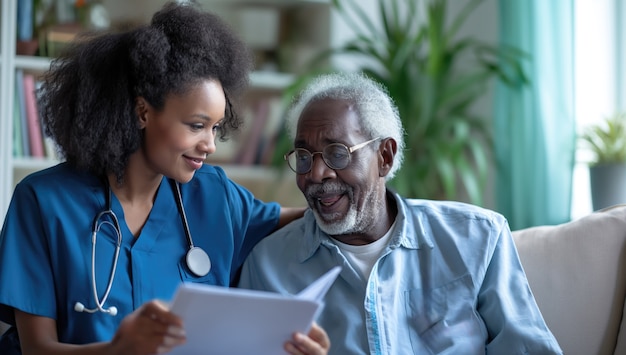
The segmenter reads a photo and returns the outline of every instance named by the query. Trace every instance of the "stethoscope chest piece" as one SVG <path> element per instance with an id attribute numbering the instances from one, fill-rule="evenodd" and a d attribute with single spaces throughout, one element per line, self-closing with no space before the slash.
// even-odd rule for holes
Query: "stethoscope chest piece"
<path id="1" fill-rule="evenodd" d="M 186 257 L 186 263 L 190 271 L 195 275 L 199 277 L 202 277 L 208 274 L 211 268 L 211 262 L 208 255 L 202 248 L 197 247 L 193 247 L 188 250 Z"/>
<path id="2" fill-rule="evenodd" d="M 193 240 L 189 228 L 185 211 L 183 205 L 179 183 L 171 179 L 170 182 L 173 187 L 175 192 L 175 196 L 184 230 L 190 248 L 186 254 L 186 263 L 189 270 L 195 275 L 199 277 L 202 277 L 208 274 L 211 268 L 211 262 L 207 253 L 202 248 L 194 246 Z"/>

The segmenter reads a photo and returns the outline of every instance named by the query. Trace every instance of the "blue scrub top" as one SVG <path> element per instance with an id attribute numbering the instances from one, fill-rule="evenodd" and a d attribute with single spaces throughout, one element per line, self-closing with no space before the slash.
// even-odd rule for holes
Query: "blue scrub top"
<path id="1" fill-rule="evenodd" d="M 76 302 L 82 302 L 86 308 L 96 308 L 91 285 L 92 232 L 95 216 L 106 209 L 106 188 L 102 181 L 93 175 L 78 172 L 65 163 L 30 175 L 17 184 L 0 235 L 0 320 L 14 325 L 13 307 L 29 313 L 56 319 L 60 342 L 79 344 L 111 340 L 122 318 L 151 299 L 171 300 L 178 285 L 183 281 L 228 286 L 253 246 L 277 226 L 280 208 L 277 203 L 266 203 L 256 199 L 249 191 L 228 179 L 221 168 L 207 165 L 198 170 L 191 182 L 181 185 L 182 199 L 194 244 L 208 252 L 212 265 L 209 275 L 197 278 L 186 267 L 184 259 L 189 247 L 172 188 L 165 177 L 161 183 L 149 216 L 138 238 L 134 238 L 127 226 L 120 201 L 112 193 L 111 206 L 119 221 L 123 241 L 111 291 L 104 308 L 115 306 L 118 310 L 116 317 L 103 313 L 79 313 L 73 310 Z M 118 237 L 114 228 L 105 222 L 96 235 L 96 278 L 98 295 L 101 301 L 109 281 Z M 108 216 L 99 221 L 111 220 Z"/>

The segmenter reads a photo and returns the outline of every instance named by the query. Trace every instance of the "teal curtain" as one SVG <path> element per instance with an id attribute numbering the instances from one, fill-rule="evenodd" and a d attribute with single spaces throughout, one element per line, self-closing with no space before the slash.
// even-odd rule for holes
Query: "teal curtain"
<path id="1" fill-rule="evenodd" d="M 500 42 L 504 45 L 517 47 L 529 56 L 524 60 L 524 68 L 530 83 L 519 87 L 506 86 L 502 83 L 496 84 L 494 121 L 496 170 L 496 209 L 506 217 L 513 230 L 539 225 L 564 223 L 570 219 L 572 179 L 575 155 L 576 139 L 574 108 L 574 48 L 573 44 L 574 10 L 573 0 L 499 0 Z"/>

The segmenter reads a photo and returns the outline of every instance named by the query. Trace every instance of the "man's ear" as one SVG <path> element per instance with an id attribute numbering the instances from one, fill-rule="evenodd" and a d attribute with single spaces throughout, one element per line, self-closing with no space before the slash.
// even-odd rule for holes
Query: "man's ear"
<path id="1" fill-rule="evenodd" d="M 137 97 L 135 101 L 136 102 L 135 106 L 135 110 L 138 120 L 138 122 L 140 129 L 144 129 L 147 123 L 149 109 L 149 105 L 145 98 L 141 97 Z"/>
<path id="2" fill-rule="evenodd" d="M 397 142 L 392 137 L 382 139 L 378 150 L 379 160 L 379 176 L 382 177 L 386 176 L 392 168 L 394 162 L 394 158 L 397 152 Z"/>

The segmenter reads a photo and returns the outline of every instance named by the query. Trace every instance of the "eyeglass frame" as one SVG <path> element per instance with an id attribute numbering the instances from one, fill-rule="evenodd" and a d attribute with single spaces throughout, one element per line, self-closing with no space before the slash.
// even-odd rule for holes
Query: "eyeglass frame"
<path id="1" fill-rule="evenodd" d="M 337 142 L 326 145 L 322 150 L 323 151 L 312 152 L 304 148 L 296 148 L 291 150 L 284 155 L 284 160 L 286 160 L 289 167 L 292 171 L 299 175 L 303 175 L 308 173 L 312 170 L 314 161 L 314 156 L 317 154 L 321 154 L 323 160 L 327 167 L 333 170 L 342 170 L 346 168 L 350 165 L 351 161 L 352 153 L 366 146 L 371 143 L 382 138 L 378 137 L 349 147 L 342 143 Z M 342 168 L 336 168 L 331 166 L 331 165 L 325 157 L 323 152 L 330 146 L 335 146 L 337 145 L 345 147 L 348 153 L 348 161 L 346 165 Z M 298 172 L 289 162 L 289 157 L 298 151 L 305 151 L 309 154 L 311 158 L 309 167 L 307 171 L 303 172 Z"/>

